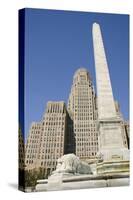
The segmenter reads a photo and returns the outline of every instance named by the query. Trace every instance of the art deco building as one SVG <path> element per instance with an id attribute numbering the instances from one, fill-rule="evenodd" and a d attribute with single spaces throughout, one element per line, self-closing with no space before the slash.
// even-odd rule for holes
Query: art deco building
<path id="1" fill-rule="evenodd" d="M 41 168 L 45 169 L 45 174 L 49 174 L 51 172 L 55 169 L 57 163 L 57 159 L 66 153 L 65 151 L 66 147 L 66 143 L 67 139 L 66 140 L 67 126 L 68 114 L 66 110 L 65 104 L 63 101 L 57 102 L 50 102 L 50 100 L 47 104 L 46 111 L 42 120 L 40 123 L 32 123 L 30 129 L 26 147 L 26 169 L 29 170 Z"/>
<path id="2" fill-rule="evenodd" d="M 26 145 L 25 163 L 25 166 L 26 170 L 30 170 L 36 168 L 37 160 L 39 152 L 41 136 L 41 128 L 42 123 L 40 122 L 32 122 L 31 126 L 30 127 L 29 133 Z"/>
<path id="3" fill-rule="evenodd" d="M 96 99 L 96 98 L 91 78 L 89 73 L 85 68 L 81 68 L 76 71 L 74 75 L 73 82 L 68 102 L 68 111 L 70 116 L 73 121 L 73 128 L 75 139 L 75 152 L 77 156 L 84 160 L 96 158 L 96 156 L 98 149 L 98 141 L 97 120 Z"/>
<path id="4" fill-rule="evenodd" d="M 49 174 L 51 172 L 55 169 L 57 163 L 57 159 L 63 155 L 64 155 L 65 151 L 65 140 L 67 128 L 67 113 L 66 109 L 65 104 L 62 100 L 61 102 L 48 102 L 47 104 L 46 111 L 43 118 L 42 123 L 41 138 L 40 143 L 40 147 L 38 157 L 37 165 L 39 168 L 39 166 L 45 169 L 45 174 Z"/>

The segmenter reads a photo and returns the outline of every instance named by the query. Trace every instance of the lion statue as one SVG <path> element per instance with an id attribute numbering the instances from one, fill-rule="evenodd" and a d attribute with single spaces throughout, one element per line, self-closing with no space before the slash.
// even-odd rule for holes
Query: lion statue
<path id="1" fill-rule="evenodd" d="M 68 154 L 64 155 L 60 158 L 58 159 L 56 169 L 52 174 L 63 173 L 79 174 L 92 174 L 91 168 L 90 167 L 87 163 L 82 161 L 74 154 Z"/>

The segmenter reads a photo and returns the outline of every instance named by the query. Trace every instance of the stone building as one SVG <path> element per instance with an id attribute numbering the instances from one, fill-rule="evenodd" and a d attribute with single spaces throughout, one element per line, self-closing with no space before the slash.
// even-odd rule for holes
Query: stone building
<path id="1" fill-rule="evenodd" d="M 68 102 L 68 111 L 70 116 L 73 121 L 73 130 L 75 138 L 75 152 L 77 156 L 84 160 L 96 158 L 96 156 L 98 149 L 98 141 L 97 120 L 96 99 L 96 98 L 93 85 L 92 82 L 89 72 L 84 68 L 79 68 L 75 73 L 73 78 L 73 82 Z"/>
<path id="2" fill-rule="evenodd" d="M 40 122 L 32 122 L 32 123 L 30 127 L 29 133 L 26 145 L 25 163 L 25 165 L 26 170 L 32 170 L 32 169 L 36 168 L 37 161 L 40 147 L 41 137 L 41 133 L 42 125 L 41 127 L 42 123 Z"/>
<path id="3" fill-rule="evenodd" d="M 26 146 L 26 169 L 29 170 L 42 168 L 45 169 L 45 174 L 48 174 L 52 172 L 55 168 L 57 163 L 57 159 L 66 153 L 65 151 L 66 147 L 66 140 L 67 125 L 68 115 L 65 104 L 63 101 L 57 102 L 50 102 L 50 100 L 47 104 L 46 108 L 46 112 L 44 114 L 42 121 L 38 123 L 34 122 L 32 123 L 29 131 L 29 135 Z"/>
<path id="4" fill-rule="evenodd" d="M 42 120 L 42 127 L 41 134 L 40 147 L 38 157 L 37 166 L 45 169 L 45 174 L 49 174 L 51 172 L 55 169 L 57 163 L 57 159 L 63 155 L 64 155 L 65 151 L 65 142 L 67 127 L 67 113 L 65 105 L 66 104 L 62 101 L 58 102 L 48 102 L 47 104 L 46 111 Z"/>

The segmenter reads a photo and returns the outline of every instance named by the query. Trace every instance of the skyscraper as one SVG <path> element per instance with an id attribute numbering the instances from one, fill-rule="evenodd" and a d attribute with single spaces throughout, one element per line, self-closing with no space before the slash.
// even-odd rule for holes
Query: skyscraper
<path id="1" fill-rule="evenodd" d="M 41 122 L 33 122 L 31 125 L 27 142 L 26 149 L 26 169 L 29 170 L 42 168 L 45 169 L 45 175 L 46 175 L 52 172 L 55 168 L 57 163 L 57 159 L 63 155 L 65 154 L 67 136 L 66 134 L 67 130 L 67 126 L 68 114 L 66 109 L 65 104 L 63 101 L 57 102 L 50 102 L 50 100 L 47 104 L 46 108 L 46 112 L 45 112 Z"/>
<path id="2" fill-rule="evenodd" d="M 61 101 L 59 102 L 48 102 L 47 104 L 46 111 L 43 117 L 42 122 L 42 126 L 41 137 L 40 146 L 37 163 L 38 167 L 41 167 L 45 169 L 45 174 L 48 174 L 52 172 L 55 168 L 57 163 L 57 159 L 64 155 L 65 151 L 65 142 L 67 127 L 67 113 L 65 105 L 65 103 Z"/>
<path id="3" fill-rule="evenodd" d="M 30 127 L 27 141 L 26 146 L 25 163 L 25 164 L 27 170 L 31 170 L 37 167 L 36 164 L 37 166 L 37 161 L 40 147 L 41 137 L 42 123 L 40 122 L 32 122 L 31 126 Z"/>
<path id="4" fill-rule="evenodd" d="M 98 141 L 97 120 L 96 99 L 96 98 L 93 85 L 92 82 L 89 72 L 84 68 L 79 68 L 75 73 L 73 78 L 73 82 L 68 102 L 68 106 L 67 108 L 70 116 L 73 121 L 73 130 L 75 138 L 75 154 L 84 160 L 92 158 L 92 159 L 95 158 L 98 150 Z"/>

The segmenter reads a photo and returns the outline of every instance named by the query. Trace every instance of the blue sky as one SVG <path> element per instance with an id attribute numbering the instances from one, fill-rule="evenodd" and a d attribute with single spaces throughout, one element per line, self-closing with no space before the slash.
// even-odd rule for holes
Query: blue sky
<path id="1" fill-rule="evenodd" d="M 56 101 L 63 100 L 67 102 L 71 87 L 74 73 L 78 68 L 83 67 L 87 68 L 91 75 L 95 87 L 95 72 L 92 37 L 92 24 L 95 22 L 99 23 L 101 27 L 103 35 L 104 44 L 106 52 L 114 95 L 115 99 L 119 102 L 122 113 L 125 119 L 128 119 L 129 111 L 129 16 L 127 15 L 92 13 L 83 12 L 61 11 L 37 9 L 26 9 L 25 22 L 25 100 L 25 134 L 27 136 L 30 125 L 32 121 L 40 121 L 44 113 L 47 101 L 51 100 Z"/>

